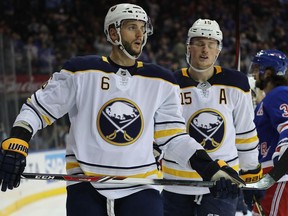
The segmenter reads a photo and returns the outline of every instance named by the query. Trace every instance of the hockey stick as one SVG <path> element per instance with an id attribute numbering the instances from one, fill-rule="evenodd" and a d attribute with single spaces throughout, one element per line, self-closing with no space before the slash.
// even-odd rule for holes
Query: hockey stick
<path id="1" fill-rule="evenodd" d="M 254 202 L 259 214 L 259 216 L 265 216 L 265 213 L 258 199 L 254 196 L 253 197 Z"/>
<path id="2" fill-rule="evenodd" d="M 207 187 L 213 187 L 216 183 L 212 181 L 180 180 L 182 179 L 156 179 L 138 178 L 134 178 L 118 176 L 94 176 L 76 175 L 54 174 L 30 173 L 24 173 L 20 176 L 24 179 L 47 180 L 57 180 L 79 182 L 87 182 L 113 184 L 119 184 L 142 185 L 165 185 L 184 186 Z M 288 170 L 288 148 L 283 154 L 277 164 L 277 166 L 274 166 L 269 173 L 268 173 L 260 180 L 258 182 L 246 184 L 246 186 L 242 186 L 243 190 L 265 190 L 269 188 L 283 176 Z"/>
<path id="3" fill-rule="evenodd" d="M 47 180 L 73 181 L 74 182 L 87 182 L 111 184 L 119 184 L 142 185 L 166 185 L 183 186 L 206 187 L 213 187 L 216 183 L 213 181 L 202 181 L 192 180 L 170 179 L 156 179 L 138 178 L 134 178 L 118 176 L 94 176 L 76 175 L 54 174 L 32 173 L 23 173 L 21 177 L 24 179 Z M 266 189 L 271 186 L 270 183 L 271 182 L 269 174 L 268 176 L 263 177 L 265 184 L 261 183 L 259 184 L 260 181 L 255 183 L 248 184 L 245 186 L 243 186 L 243 190 L 253 190 L 262 189 L 260 190 Z M 269 177 L 269 179 L 266 178 Z"/>
<path id="4" fill-rule="evenodd" d="M 246 186 L 244 186 L 251 189 L 255 189 L 266 190 L 272 186 L 275 183 L 288 172 L 288 147 L 282 155 L 280 159 L 270 171 L 261 179 L 258 182 L 254 183 L 246 184 Z"/>
<path id="5" fill-rule="evenodd" d="M 47 180 L 73 181 L 76 182 L 87 182 L 113 184 L 120 184 L 143 185 L 175 185 L 184 186 L 207 187 L 213 187 L 215 183 L 211 181 L 202 181 L 190 180 L 168 179 L 156 179 L 138 178 L 134 178 L 118 176 L 96 176 L 76 175 L 54 174 L 31 173 L 23 173 L 21 177 L 24 179 Z"/>

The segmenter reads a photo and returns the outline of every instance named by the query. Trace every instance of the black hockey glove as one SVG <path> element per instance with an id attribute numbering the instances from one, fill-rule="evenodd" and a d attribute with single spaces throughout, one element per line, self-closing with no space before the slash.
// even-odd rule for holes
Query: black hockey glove
<path id="1" fill-rule="evenodd" d="M 11 138 L 6 139 L 1 143 L 0 156 L 0 183 L 1 189 L 4 193 L 7 189 L 7 188 L 11 190 L 19 186 L 21 178 L 21 175 L 24 171 L 26 164 L 26 157 L 28 153 L 29 144 L 26 140 L 18 138 L 11 137 Z M 26 130 L 27 129 L 20 129 L 21 133 L 18 134 L 29 141 L 31 137 L 31 133 Z M 10 131 L 12 135 L 15 131 L 19 132 L 19 127 Z"/>
<path id="2" fill-rule="evenodd" d="M 195 169 L 205 181 L 216 181 L 216 185 L 214 187 L 210 188 L 210 192 L 216 197 L 221 198 L 226 198 L 230 197 L 234 198 L 239 195 L 240 190 L 238 186 L 242 186 L 246 184 L 239 176 L 237 172 L 232 168 L 228 166 L 225 162 L 221 160 L 217 160 L 213 161 L 210 157 L 205 150 L 197 150 L 195 154 L 190 158 L 190 162 L 193 169 Z"/>

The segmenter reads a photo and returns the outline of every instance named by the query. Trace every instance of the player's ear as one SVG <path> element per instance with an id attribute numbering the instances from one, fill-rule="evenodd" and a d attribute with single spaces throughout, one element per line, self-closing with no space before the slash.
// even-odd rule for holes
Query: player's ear
<path id="1" fill-rule="evenodd" d="M 113 41 L 118 40 L 118 36 L 117 31 L 115 27 L 110 27 L 109 29 L 109 33 L 110 37 L 112 40 Z"/>
<path id="2" fill-rule="evenodd" d="M 186 48 L 187 49 L 187 53 L 190 53 L 190 45 L 188 44 Z"/>

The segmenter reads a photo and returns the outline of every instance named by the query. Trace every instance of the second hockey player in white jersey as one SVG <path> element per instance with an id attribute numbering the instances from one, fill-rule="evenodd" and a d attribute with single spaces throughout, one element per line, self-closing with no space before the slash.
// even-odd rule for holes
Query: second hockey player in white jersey
<path id="1" fill-rule="evenodd" d="M 262 170 L 258 161 L 258 139 L 255 126 L 253 122 L 254 114 L 250 89 L 247 77 L 241 72 L 223 68 L 219 66 L 214 65 L 221 50 L 222 46 L 222 33 L 217 22 L 213 20 L 203 19 L 199 19 L 193 24 L 188 33 L 187 46 L 187 61 L 190 67 L 181 69 L 175 72 L 175 76 L 181 88 L 181 99 L 187 132 L 200 143 L 212 158 L 220 158 L 225 161 L 237 171 L 241 169 L 245 181 L 251 178 L 257 181 L 261 176 Z M 179 215 L 183 216 L 202 215 L 217 215 L 234 216 L 236 211 L 237 201 L 237 197 L 228 197 L 225 199 L 215 199 L 207 188 L 178 187 L 172 186 L 165 186 L 163 193 L 165 216 L 170 216 Z M 202 180 L 200 173 L 194 170 L 190 170 L 182 166 L 173 159 L 172 155 L 165 153 L 162 166 L 165 178 Z"/>

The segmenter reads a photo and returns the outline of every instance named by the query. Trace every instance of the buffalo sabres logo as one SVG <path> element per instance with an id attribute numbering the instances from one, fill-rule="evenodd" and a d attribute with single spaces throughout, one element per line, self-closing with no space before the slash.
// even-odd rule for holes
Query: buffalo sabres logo
<path id="1" fill-rule="evenodd" d="M 222 115 L 215 110 L 209 109 L 202 109 L 204 110 L 199 110 L 198 112 L 191 116 L 188 122 L 187 129 L 189 132 L 190 136 L 191 136 L 203 146 L 205 150 L 209 151 L 207 152 L 212 152 L 218 149 L 221 145 L 222 144 L 225 133 L 225 121 Z"/>
<path id="2" fill-rule="evenodd" d="M 117 98 L 107 102 L 100 110 L 98 116 L 97 123 L 98 129 L 102 138 L 109 143 L 115 145 L 128 145 L 134 143 L 140 136 L 143 130 L 143 121 L 142 114 L 140 110 L 137 105 L 133 103 L 133 102 L 123 98 Z"/>

